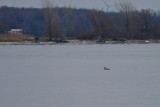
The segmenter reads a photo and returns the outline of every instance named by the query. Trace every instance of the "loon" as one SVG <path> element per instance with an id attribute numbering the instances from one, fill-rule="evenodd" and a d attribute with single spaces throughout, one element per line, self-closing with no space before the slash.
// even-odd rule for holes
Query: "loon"
<path id="1" fill-rule="evenodd" d="M 104 67 L 104 70 L 111 70 L 108 68 Z"/>

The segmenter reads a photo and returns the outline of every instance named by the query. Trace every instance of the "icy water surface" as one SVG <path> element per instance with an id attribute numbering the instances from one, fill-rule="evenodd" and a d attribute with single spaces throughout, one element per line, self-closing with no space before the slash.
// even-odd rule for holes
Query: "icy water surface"
<path id="1" fill-rule="evenodd" d="M 0 107 L 160 107 L 160 44 L 138 45 L 128 45 L 122 44 L 124 45 L 64 45 L 42 46 L 0 46 Z M 104 70 L 104 66 L 110 68 L 110 70 Z"/>

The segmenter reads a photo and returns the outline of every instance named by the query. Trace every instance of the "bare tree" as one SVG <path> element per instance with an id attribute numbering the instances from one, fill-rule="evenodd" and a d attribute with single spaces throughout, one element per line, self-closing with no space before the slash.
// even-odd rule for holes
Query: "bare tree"
<path id="1" fill-rule="evenodd" d="M 130 23 L 131 19 L 130 21 L 131 14 L 135 9 L 135 8 L 131 2 L 127 0 L 125 1 L 123 1 L 115 2 L 116 8 L 121 14 L 122 12 L 122 14 L 124 18 L 123 17 L 124 21 L 124 25 L 126 34 L 126 36 L 129 36 L 131 26 Z"/>
<path id="2" fill-rule="evenodd" d="M 61 32 L 60 19 L 58 13 L 58 9 L 52 2 L 48 0 L 44 0 L 42 5 L 43 5 L 45 19 L 45 23 L 46 31 L 50 41 L 54 40 L 53 39 L 53 37 L 55 41 L 58 41 L 62 36 L 61 37 Z"/>
<path id="3" fill-rule="evenodd" d="M 75 15 L 76 17 L 75 13 L 76 14 L 74 10 L 75 9 L 73 9 L 70 7 L 65 7 L 63 11 L 64 17 L 64 25 L 65 27 L 64 32 L 66 37 L 69 38 L 70 36 L 74 36 L 73 35 L 75 24 L 75 19 L 76 21 Z"/>
<path id="4" fill-rule="evenodd" d="M 92 23 L 95 34 L 97 35 L 99 39 L 103 39 L 103 40 L 107 38 L 109 35 L 111 31 L 111 24 L 112 26 L 111 22 L 112 24 L 110 17 L 108 17 L 108 16 L 105 12 L 101 11 L 93 10 L 92 11 L 89 16 L 91 23 Z"/>
<path id="5" fill-rule="evenodd" d="M 152 25 L 153 23 L 152 24 L 152 20 L 153 22 L 152 17 L 154 13 L 152 10 L 148 9 L 144 10 L 145 9 L 142 9 L 139 15 L 139 23 L 140 27 L 139 25 L 140 31 L 142 36 L 149 35 L 151 35 L 152 27 L 153 27 Z"/>

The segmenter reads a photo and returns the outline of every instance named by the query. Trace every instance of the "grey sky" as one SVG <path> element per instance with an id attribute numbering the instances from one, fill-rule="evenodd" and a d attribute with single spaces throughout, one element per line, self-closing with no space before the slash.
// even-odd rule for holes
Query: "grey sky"
<path id="1" fill-rule="evenodd" d="M 50 0 L 55 2 L 53 3 L 55 3 L 59 6 L 70 6 L 80 8 L 89 8 L 102 9 L 102 7 L 105 11 L 106 10 L 106 6 L 104 5 L 103 0 Z M 42 3 L 42 0 L 6 0 L 0 0 L 0 6 L 5 5 L 9 6 L 13 6 L 13 5 L 16 7 L 36 7 L 40 8 Z M 132 0 L 131 2 L 135 5 L 137 9 L 141 9 L 144 8 L 142 9 L 150 8 L 156 10 L 160 10 L 160 0 Z M 109 0 L 105 0 L 109 5 L 113 5 L 114 4 L 114 0 Z M 115 7 L 110 7 L 110 10 L 113 10 L 114 8 Z M 115 0 L 115 1 L 119 1 L 117 0 Z M 15 5 L 14 2 L 14 1 L 15 1 Z"/>

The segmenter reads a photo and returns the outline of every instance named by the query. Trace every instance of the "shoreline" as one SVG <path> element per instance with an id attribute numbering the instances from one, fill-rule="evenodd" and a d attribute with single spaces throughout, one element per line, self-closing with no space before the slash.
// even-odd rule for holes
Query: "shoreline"
<path id="1" fill-rule="evenodd" d="M 64 42 L 60 43 L 52 42 L 53 41 L 49 42 L 40 42 L 42 41 L 36 42 L 30 41 L 14 42 L 0 42 L 0 45 L 56 45 L 60 44 L 67 45 L 73 45 L 88 44 L 105 44 L 103 45 L 107 44 L 105 45 L 110 44 L 160 44 L 160 40 L 129 40 L 122 42 L 124 41 L 112 41 L 98 42 L 94 40 L 95 41 L 87 40 L 68 40 L 68 43 L 62 43 Z"/>

